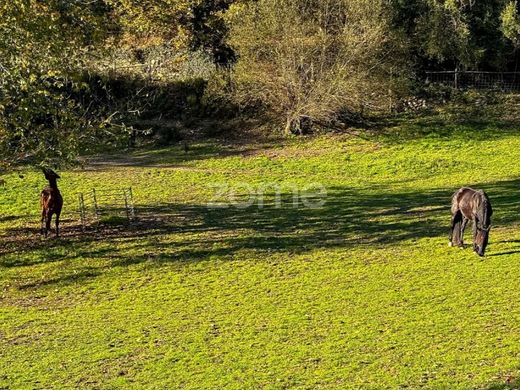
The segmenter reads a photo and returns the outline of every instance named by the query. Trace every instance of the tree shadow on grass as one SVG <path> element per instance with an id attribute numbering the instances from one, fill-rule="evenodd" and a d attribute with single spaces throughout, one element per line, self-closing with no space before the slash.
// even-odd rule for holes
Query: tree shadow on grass
<path id="1" fill-rule="evenodd" d="M 517 120 L 498 120 L 493 118 L 476 120 L 463 117 L 457 124 L 439 115 L 431 115 L 416 116 L 406 115 L 394 118 L 388 118 L 371 124 L 359 126 L 349 126 L 362 134 L 362 139 L 389 144 L 396 144 L 411 140 L 434 138 L 459 139 L 466 141 L 471 140 L 479 140 L 500 139 L 504 137 L 520 134 L 520 127 Z M 224 158 L 232 156 L 250 156 L 270 150 L 275 146 L 283 145 L 287 140 L 281 138 L 273 137 L 269 139 L 261 139 L 255 144 L 239 142 L 235 140 L 215 140 L 211 143 L 190 142 L 162 148 L 146 149 L 138 149 L 122 153 L 114 153 L 109 156 L 103 155 L 96 155 L 83 157 L 84 168 L 88 170 L 101 170 L 117 167 L 183 167 L 187 162 L 216 158 Z"/>
<path id="2" fill-rule="evenodd" d="M 18 216 L 0 216 L 0 223 L 11 222 L 15 221 L 21 218 Z"/>
<path id="3" fill-rule="evenodd" d="M 83 234 L 77 226 L 71 229 L 62 229 L 62 239 L 41 239 L 38 229 L 8 229 L 6 245 L 0 251 L 4 255 L 0 264 L 10 267 L 62 260 L 66 254 L 73 256 L 102 257 L 110 253 L 89 250 L 89 246 L 101 242 L 128 240 L 128 248 L 146 250 L 162 260 L 200 259 L 214 255 L 231 255 L 239 250 L 302 252 L 316 248 L 349 246 L 362 243 L 389 243 L 427 236 L 436 236 L 446 232 L 446 225 L 430 219 L 447 206 L 446 201 L 448 194 L 441 190 L 422 194 L 410 193 L 371 194 L 343 188 L 330 188 L 322 208 L 307 208 L 299 199 L 296 205 L 292 193 L 282 193 L 279 198 L 267 195 L 261 208 L 257 203 L 245 208 L 230 205 L 224 208 L 209 207 L 205 204 L 166 204 L 138 207 L 139 222 L 129 227 L 100 227 L 99 231 Z M 172 234 L 183 237 L 182 242 L 171 243 L 147 242 L 154 238 Z M 14 255 L 20 251 L 39 251 L 40 256 L 31 260 L 23 260 Z M 110 257 L 127 256 L 114 246 Z M 427 201 L 431 202 L 425 210 L 421 208 Z M 127 260 L 135 263 L 138 255 Z M 147 252 L 142 258 L 151 258 Z"/>
<path id="4" fill-rule="evenodd" d="M 343 187 L 328 188 L 324 205 L 318 208 L 306 207 L 301 201 L 295 206 L 293 194 L 288 192 L 279 195 L 266 193 L 262 207 L 256 203 L 247 208 L 232 206 L 221 208 L 209 207 L 205 204 L 166 204 L 138 206 L 138 222 L 130 226 L 101 226 L 97 232 L 82 233 L 78 226 L 62 230 L 63 238 L 46 240 L 39 237 L 37 228 L 31 231 L 10 228 L 5 236 L 10 238 L 0 249 L 0 266 L 13 267 L 86 258 L 108 260 L 111 267 L 124 266 L 152 261 L 156 264 L 209 260 L 212 256 L 228 259 L 240 251 L 273 252 L 297 254 L 320 248 L 349 248 L 357 246 L 387 246 L 429 237 L 433 238 L 448 237 L 450 198 L 455 189 L 434 189 L 427 191 L 396 191 L 389 188 L 352 189 Z M 493 226 L 503 226 L 520 223 L 520 179 L 509 181 L 475 185 L 488 191 L 494 209 Z M 80 281 L 85 279 L 67 279 L 65 274 L 63 282 Z M 17 254 L 23 252 L 32 253 L 25 258 Z M 90 270 L 87 278 L 99 275 Z M 59 278 L 46 284 L 60 283 Z M 248 197 L 236 199 L 246 202 Z M 490 252 L 490 256 L 503 254 Z"/>
<path id="5" fill-rule="evenodd" d="M 81 282 L 86 280 L 97 276 L 101 273 L 99 270 L 88 268 L 74 273 L 52 278 L 48 279 L 40 280 L 35 280 L 27 282 L 22 282 L 24 283 L 18 286 L 19 290 L 24 290 L 56 284 L 63 285 L 71 284 Z"/>
<path id="6" fill-rule="evenodd" d="M 415 118 L 410 118 L 406 116 L 396 119 L 376 128 L 372 129 L 372 134 L 381 141 L 390 144 L 400 143 L 404 141 L 432 138 L 460 139 L 465 141 L 474 140 L 482 141 L 493 139 L 500 139 L 506 137 L 520 134 L 520 127 L 517 120 L 498 120 L 495 118 L 476 120 L 473 118 L 468 119 L 464 118 L 456 122 L 446 120 L 438 115 L 431 115 Z"/>
<path id="7" fill-rule="evenodd" d="M 507 377 L 504 381 L 493 383 L 485 387 L 486 390 L 516 390 L 520 389 L 520 379 L 518 378 L 513 378 Z"/>
<path id="8" fill-rule="evenodd" d="M 184 143 L 181 145 L 157 149 L 152 149 L 136 150 L 129 153 L 113 154 L 108 157 L 106 155 L 85 157 L 83 161 L 86 170 L 104 170 L 108 168 L 121 167 L 158 167 L 167 168 L 180 167 L 191 161 L 195 161 L 214 158 L 223 158 L 235 156 L 248 156 L 268 150 L 273 146 L 268 143 L 261 143 L 252 146 L 237 144 L 216 143 L 206 144 L 192 144 Z"/>

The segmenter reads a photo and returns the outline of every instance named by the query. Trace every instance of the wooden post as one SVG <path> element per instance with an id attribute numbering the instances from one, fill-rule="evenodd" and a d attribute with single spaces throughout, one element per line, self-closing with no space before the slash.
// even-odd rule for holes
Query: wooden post
<path id="1" fill-rule="evenodd" d="M 79 197 L 80 216 L 82 228 L 82 232 L 86 231 L 85 230 L 85 207 L 83 193 L 81 193 L 80 192 Z"/>
<path id="2" fill-rule="evenodd" d="M 125 203 L 125 210 L 128 222 L 130 223 L 130 215 L 128 199 L 127 190 L 123 190 L 124 199 Z"/>
<path id="3" fill-rule="evenodd" d="M 97 202 L 96 194 L 96 190 L 94 189 L 92 189 L 93 203 L 95 215 L 98 222 L 99 222 L 99 212 Z"/>
<path id="4" fill-rule="evenodd" d="M 134 205 L 132 188 L 130 187 L 128 188 L 129 198 L 130 216 L 133 221 L 135 218 L 135 212 Z"/>

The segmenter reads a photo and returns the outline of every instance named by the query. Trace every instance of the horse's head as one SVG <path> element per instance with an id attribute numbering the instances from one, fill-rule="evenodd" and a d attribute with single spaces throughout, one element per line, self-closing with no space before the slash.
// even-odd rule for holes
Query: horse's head
<path id="1" fill-rule="evenodd" d="M 47 180 L 55 180 L 60 178 L 60 177 L 57 173 L 50 169 L 46 168 L 42 168 L 42 170 Z"/>
<path id="2" fill-rule="evenodd" d="M 490 203 L 489 199 L 487 195 L 484 191 L 480 190 L 477 192 L 480 197 L 479 201 L 477 203 L 477 208 L 475 212 L 481 225 L 484 229 L 489 227 L 491 223 L 491 217 L 493 213 L 493 210 Z"/>
<path id="3" fill-rule="evenodd" d="M 489 231 L 491 226 L 491 218 L 493 211 L 489 199 L 487 195 L 484 191 L 480 190 L 476 193 L 481 197 L 477 203 L 477 209 L 475 213 L 475 217 L 477 226 L 477 230 L 474 241 L 474 249 L 476 253 L 480 256 L 484 256 L 485 250 L 487 246 L 488 242 Z"/>
<path id="4" fill-rule="evenodd" d="M 474 247 L 474 251 L 480 256 L 484 256 L 485 251 L 488 244 L 488 240 L 490 227 L 486 228 L 488 229 L 477 229 L 477 233 L 475 239 L 473 247 Z"/>

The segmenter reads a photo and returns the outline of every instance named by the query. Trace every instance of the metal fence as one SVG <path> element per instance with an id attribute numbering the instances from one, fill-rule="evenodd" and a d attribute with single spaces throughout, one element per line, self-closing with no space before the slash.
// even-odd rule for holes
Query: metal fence
<path id="1" fill-rule="evenodd" d="M 130 224 L 135 218 L 135 209 L 133 199 L 132 188 L 122 188 L 124 189 L 101 190 L 92 189 L 89 193 L 79 193 L 78 196 L 80 219 L 83 231 L 87 226 L 92 225 L 97 226 L 103 218 L 120 217 L 125 218 Z"/>
<path id="2" fill-rule="evenodd" d="M 520 72 L 496 72 L 474 71 L 426 71 L 425 76 L 426 83 L 432 83 L 444 85 L 459 89 L 471 88 L 478 89 L 484 89 L 495 90 L 505 92 L 516 92 L 520 91 Z"/>

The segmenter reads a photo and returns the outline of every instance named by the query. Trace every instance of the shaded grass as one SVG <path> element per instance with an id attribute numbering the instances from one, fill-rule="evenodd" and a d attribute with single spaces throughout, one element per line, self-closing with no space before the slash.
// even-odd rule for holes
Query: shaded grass
<path id="1" fill-rule="evenodd" d="M 60 184 L 67 204 L 62 239 L 40 239 L 34 219 L 38 190 L 44 184 L 40 174 L 9 175 L 5 189 L 0 188 L 0 317 L 0 387 L 56 387 L 119 388 L 128 386 L 206 388 L 320 388 L 514 388 L 520 374 L 520 294 L 516 286 L 520 276 L 519 256 L 520 166 L 510 163 L 519 159 L 520 140 L 514 128 L 504 131 L 492 124 L 480 129 L 454 128 L 444 137 L 442 124 L 432 124 L 429 133 L 416 137 L 376 134 L 370 141 L 339 136 L 258 146 L 196 145 L 187 154 L 180 148 L 163 149 L 158 152 L 96 162 L 95 169 L 63 172 Z M 487 190 L 495 211 L 488 256 L 483 261 L 468 250 L 447 248 L 450 194 L 463 185 L 473 185 Z M 133 186 L 139 222 L 130 228 L 111 224 L 82 235 L 73 206 L 76 193 L 93 188 L 113 188 Z M 214 195 L 215 182 L 235 190 L 235 201 L 248 201 L 248 188 L 262 188 L 263 203 L 247 208 L 207 208 Z M 312 183 L 320 183 L 327 189 L 326 203 L 317 210 L 293 205 L 293 193 Z M 276 188 L 280 188 L 280 203 L 277 207 Z"/>

